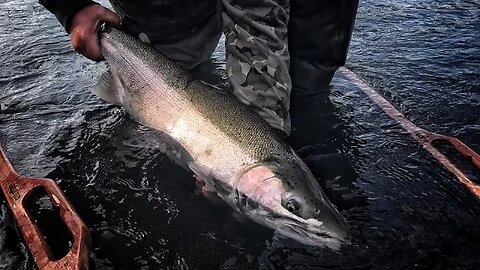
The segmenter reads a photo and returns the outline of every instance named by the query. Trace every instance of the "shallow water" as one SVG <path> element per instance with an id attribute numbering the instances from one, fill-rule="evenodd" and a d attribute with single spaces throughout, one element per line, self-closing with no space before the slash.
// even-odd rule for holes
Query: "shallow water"
<path id="1" fill-rule="evenodd" d="M 72 52 L 66 36 L 53 17 L 34 1 L 3 0 L 0 4 L 0 63 L 0 140 L 16 169 L 24 175 L 45 176 L 56 180 L 91 230 L 93 239 L 92 266 L 96 269 L 284 269 L 413 269 L 475 269 L 480 263 L 480 202 L 452 174 L 443 168 L 397 124 L 340 73 L 335 78 L 330 93 L 311 98 L 296 98 L 295 102 L 302 105 L 303 111 L 293 116 L 294 130 L 290 141 L 310 166 L 333 203 L 342 211 L 352 232 L 353 244 L 339 251 L 290 245 L 262 227 L 247 221 L 239 221 L 225 205 L 212 203 L 199 194 L 190 175 L 158 151 L 164 146 L 149 130 L 138 125 L 121 109 L 104 104 L 90 93 L 90 88 L 104 68 L 103 64 L 94 64 Z M 397 1 L 362 1 L 349 55 L 348 66 L 367 80 L 415 123 L 429 130 L 458 137 L 480 152 L 480 19 L 480 3 L 476 1 Z M 0 269 L 32 269 L 33 265 L 15 232 L 3 201 L 0 213 Z M 209 68 L 222 75 L 223 51 L 219 47 Z"/>

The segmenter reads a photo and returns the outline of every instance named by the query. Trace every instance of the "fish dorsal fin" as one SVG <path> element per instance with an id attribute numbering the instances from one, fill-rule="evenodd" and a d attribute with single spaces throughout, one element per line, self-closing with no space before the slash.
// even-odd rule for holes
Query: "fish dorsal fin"
<path id="1" fill-rule="evenodd" d="M 123 103 L 124 88 L 118 76 L 116 76 L 112 73 L 110 69 L 103 74 L 101 76 L 95 86 L 93 88 L 91 92 L 103 100 L 110 103 L 121 106 Z"/>

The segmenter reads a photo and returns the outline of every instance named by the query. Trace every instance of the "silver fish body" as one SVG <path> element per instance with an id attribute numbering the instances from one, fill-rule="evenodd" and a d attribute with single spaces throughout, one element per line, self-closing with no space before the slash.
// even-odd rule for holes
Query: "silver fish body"
<path id="1" fill-rule="evenodd" d="M 338 249 L 348 236 L 345 222 L 336 209 L 327 199 L 316 180 L 303 162 L 283 139 L 277 135 L 266 121 L 240 102 L 232 95 L 196 80 L 153 48 L 114 28 L 109 28 L 101 33 L 100 41 L 102 54 L 109 66 L 110 73 L 105 74 L 95 88 L 93 92 L 106 101 L 124 106 L 127 111 L 134 119 L 151 128 L 158 130 L 167 135 L 190 155 L 182 161 L 222 198 L 235 209 L 256 221 L 275 230 L 280 234 L 309 245 L 322 246 Z"/>

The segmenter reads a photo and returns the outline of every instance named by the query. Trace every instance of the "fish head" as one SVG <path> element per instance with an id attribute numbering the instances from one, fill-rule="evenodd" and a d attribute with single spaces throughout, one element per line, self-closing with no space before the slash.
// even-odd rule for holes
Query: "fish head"
<path id="1" fill-rule="evenodd" d="M 337 250 L 344 244 L 348 243 L 348 232 L 346 223 L 338 211 L 327 198 L 315 178 L 302 161 L 298 158 L 290 161 L 285 160 L 261 164 L 248 170 L 242 175 L 238 186 L 239 193 L 245 194 L 243 202 L 236 204 L 241 206 L 241 211 L 256 221 L 273 229 L 279 234 L 295 240 L 303 244 L 314 246 L 325 246 Z"/>

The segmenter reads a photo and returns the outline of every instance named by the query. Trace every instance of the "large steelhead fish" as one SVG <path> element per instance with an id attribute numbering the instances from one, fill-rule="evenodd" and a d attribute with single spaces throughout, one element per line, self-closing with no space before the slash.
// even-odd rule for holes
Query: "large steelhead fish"
<path id="1" fill-rule="evenodd" d="M 235 209 L 254 220 L 275 230 L 281 235 L 289 237 L 307 245 L 324 246 L 337 249 L 345 242 L 347 235 L 346 224 L 334 206 L 330 203 L 314 177 L 307 167 L 284 140 L 276 134 L 266 121 L 240 102 L 232 95 L 194 79 L 177 65 L 149 46 L 115 28 L 107 27 L 100 35 L 101 51 L 110 69 L 101 79 L 93 92 L 106 101 L 123 106 L 130 115 L 142 124 L 166 134 L 188 153 L 189 157 L 182 161 L 225 201 Z"/>

